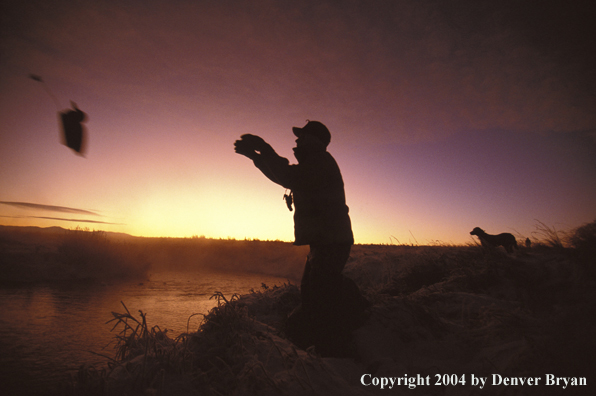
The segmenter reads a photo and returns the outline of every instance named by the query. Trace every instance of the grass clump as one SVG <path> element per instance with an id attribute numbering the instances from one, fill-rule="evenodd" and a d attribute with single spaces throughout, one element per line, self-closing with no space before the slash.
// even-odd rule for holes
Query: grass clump
<path id="1" fill-rule="evenodd" d="M 537 224 L 536 226 L 536 230 L 533 234 L 535 240 L 541 245 L 545 245 L 549 247 L 561 249 L 565 247 L 566 233 L 561 231 L 557 231 L 554 227 L 549 227 L 544 223 L 540 221 L 536 220 Z"/>
<path id="2" fill-rule="evenodd" d="M 249 315 L 249 307 L 235 294 L 229 299 L 218 291 L 211 297 L 217 300 L 217 305 L 204 318 L 197 331 L 186 332 L 173 340 L 157 326 L 148 326 L 145 313 L 139 310 L 139 317 L 133 316 L 123 303 L 124 313 L 113 313 L 115 324 L 113 329 L 122 328 L 116 337 L 117 341 L 115 357 L 108 359 L 108 367 L 102 370 L 83 366 L 71 386 L 70 392 L 75 395 L 99 394 L 120 395 L 169 394 L 184 395 L 232 395 L 238 388 L 258 390 L 265 388 L 276 388 L 278 383 L 263 362 L 256 358 L 265 343 L 272 356 L 268 359 L 279 359 L 282 365 L 291 367 L 298 358 L 296 352 L 277 345 L 269 329 L 254 319 L 253 314 L 262 315 L 272 309 L 282 313 L 294 305 L 296 286 L 288 284 L 269 288 L 264 285 L 263 290 L 251 293 L 262 307 Z M 271 297 L 270 293 L 275 293 L 277 297 Z"/>
<path id="3" fill-rule="evenodd" d="M 123 302 L 124 313 L 111 312 L 114 318 L 106 323 L 115 322 L 112 331 L 120 327 L 120 331 L 116 335 L 115 357 L 103 356 L 108 360 L 107 367 L 99 369 L 89 366 L 82 366 L 69 386 L 68 392 L 76 396 L 81 395 L 126 395 L 145 394 L 146 390 L 161 389 L 166 385 L 166 379 L 171 382 L 171 377 L 184 377 L 192 366 L 193 356 L 187 346 L 188 342 L 187 334 L 183 334 L 175 339 L 168 338 L 167 330 L 161 330 L 158 326 L 148 327 L 146 316 L 141 310 L 138 318 L 131 314 Z"/>

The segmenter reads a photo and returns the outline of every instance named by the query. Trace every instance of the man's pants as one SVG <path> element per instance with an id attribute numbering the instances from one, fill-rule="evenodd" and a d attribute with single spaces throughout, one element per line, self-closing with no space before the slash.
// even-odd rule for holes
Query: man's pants
<path id="1" fill-rule="evenodd" d="M 301 283 L 301 288 L 302 306 L 307 314 L 318 316 L 333 313 L 334 309 L 341 304 L 344 280 L 342 273 L 350 254 L 352 244 L 310 245 L 310 251 L 305 266 L 304 272 Z"/>

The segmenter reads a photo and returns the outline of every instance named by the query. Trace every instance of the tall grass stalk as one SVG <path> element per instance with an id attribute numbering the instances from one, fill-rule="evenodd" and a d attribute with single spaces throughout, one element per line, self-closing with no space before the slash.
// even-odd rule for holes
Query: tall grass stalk
<path id="1" fill-rule="evenodd" d="M 564 243 L 561 234 L 565 239 L 565 233 L 561 231 L 557 231 L 554 227 L 549 227 L 544 223 L 538 220 L 534 220 L 537 222 L 536 231 L 532 233 L 534 237 L 538 242 L 554 248 L 565 248 Z"/>

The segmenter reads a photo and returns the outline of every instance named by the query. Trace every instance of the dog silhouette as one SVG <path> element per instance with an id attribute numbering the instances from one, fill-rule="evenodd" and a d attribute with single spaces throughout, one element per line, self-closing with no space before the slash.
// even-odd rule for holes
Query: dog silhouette
<path id="1" fill-rule="evenodd" d="M 517 249 L 518 247 L 517 242 L 515 238 L 512 234 L 508 233 L 503 233 L 496 235 L 487 234 L 485 231 L 478 227 L 476 227 L 469 233 L 478 237 L 483 247 L 494 247 L 503 246 L 508 253 L 512 253 L 514 248 Z"/>

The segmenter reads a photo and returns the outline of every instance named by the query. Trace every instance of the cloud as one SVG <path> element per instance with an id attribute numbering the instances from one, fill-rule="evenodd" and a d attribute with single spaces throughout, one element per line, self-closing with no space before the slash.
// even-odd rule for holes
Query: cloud
<path id="1" fill-rule="evenodd" d="M 14 202 L 0 201 L 0 205 L 1 204 L 27 209 L 36 210 L 41 210 L 54 212 L 79 214 L 95 216 L 101 216 L 94 212 L 86 210 L 81 209 L 58 206 L 38 204 L 34 203 L 20 202 Z"/>
<path id="2" fill-rule="evenodd" d="M 23 218 L 40 219 L 60 221 L 76 222 L 91 223 L 99 224 L 114 225 L 126 225 L 121 223 L 115 223 L 100 221 L 93 220 L 75 219 L 59 218 L 53 217 L 31 216 L 8 216 L 0 215 L 0 218 L 25 219 Z"/>
<path id="3" fill-rule="evenodd" d="M 92 216 L 97 216 L 102 217 L 102 216 L 92 211 L 75 208 L 41 204 L 22 202 L 16 202 L 0 201 L 1 204 L 12 206 L 25 209 L 55 212 L 60 213 L 67 213 Z M 76 222 L 100 224 L 113 225 L 124 225 L 120 223 L 113 223 L 104 221 L 84 219 L 73 219 L 57 217 L 37 216 L 0 216 L 1 217 L 24 218 L 42 219 L 59 221 Z"/>
<path id="4" fill-rule="evenodd" d="M 124 224 L 116 223 L 112 223 L 108 222 L 91 220 L 75 219 L 58 218 L 52 217 L 45 217 L 29 216 L 29 218 L 44 219 L 49 220 L 64 221 L 75 222 L 94 223 L 98 224 L 117 225 L 122 225 Z"/>

